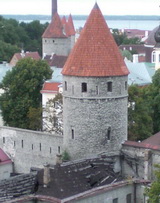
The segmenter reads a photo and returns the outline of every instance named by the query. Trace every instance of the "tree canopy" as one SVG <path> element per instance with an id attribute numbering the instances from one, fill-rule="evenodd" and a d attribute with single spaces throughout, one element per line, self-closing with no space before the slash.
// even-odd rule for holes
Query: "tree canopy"
<path id="1" fill-rule="evenodd" d="M 160 165 L 157 164 L 155 167 L 156 167 L 155 174 L 155 176 L 156 180 L 152 182 L 151 186 L 150 188 L 146 188 L 146 194 L 148 197 L 148 201 L 146 202 L 151 203 L 159 203 L 160 201 Z"/>
<path id="2" fill-rule="evenodd" d="M 37 61 L 30 58 L 25 58 L 21 60 L 20 60 L 12 70 L 12 71 L 7 72 L 6 76 L 3 79 L 0 85 L 0 86 L 4 91 L 4 92 L 0 97 L 0 104 L 2 112 L 2 115 L 5 125 L 8 125 L 12 127 L 17 127 L 22 128 L 31 129 L 30 125 L 31 127 L 29 116 L 29 109 L 30 111 L 32 107 L 37 109 L 41 107 L 41 95 L 40 91 L 45 80 L 50 79 L 52 74 L 52 71 L 46 62 L 42 60 Z"/>
<path id="3" fill-rule="evenodd" d="M 31 22 L 32 23 L 26 23 L 22 22 L 20 23 L 17 21 L 13 19 L 6 19 L 1 16 L 0 17 L 0 62 L 5 61 L 9 62 L 11 58 L 16 52 L 20 52 L 21 49 L 24 49 L 26 51 L 38 51 L 41 56 L 42 50 L 42 42 L 41 37 L 48 24 L 49 23 L 44 24 L 40 24 L 40 22 L 36 20 Z"/>

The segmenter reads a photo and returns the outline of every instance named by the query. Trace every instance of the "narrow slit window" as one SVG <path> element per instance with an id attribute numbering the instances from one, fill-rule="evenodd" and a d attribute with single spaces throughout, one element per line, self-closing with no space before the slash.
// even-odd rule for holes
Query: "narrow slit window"
<path id="1" fill-rule="evenodd" d="M 60 146 L 58 146 L 58 152 L 60 155 Z"/>
<path id="2" fill-rule="evenodd" d="M 65 80 L 64 84 L 65 88 L 64 86 L 65 91 L 67 91 L 67 82 Z"/>
<path id="3" fill-rule="evenodd" d="M 97 85 L 96 87 L 96 92 L 97 96 L 99 94 L 99 90 Z"/>
<path id="4" fill-rule="evenodd" d="M 72 85 L 72 93 L 74 96 L 74 85 Z"/>
<path id="5" fill-rule="evenodd" d="M 33 143 L 32 145 L 32 151 L 34 148 Z"/>
<path id="6" fill-rule="evenodd" d="M 24 143 L 23 140 L 21 141 L 22 149 L 24 147 Z"/>
<path id="7" fill-rule="evenodd" d="M 5 143 L 5 137 L 3 137 L 3 143 Z"/>
<path id="8" fill-rule="evenodd" d="M 87 92 L 87 83 L 82 83 L 82 92 Z"/>
<path id="9" fill-rule="evenodd" d="M 110 140 L 111 138 L 111 127 L 109 127 L 107 131 L 107 140 Z"/>
<path id="10" fill-rule="evenodd" d="M 14 140 L 14 148 L 16 146 L 16 142 Z"/>
<path id="11" fill-rule="evenodd" d="M 50 146 L 50 155 L 52 152 L 52 148 Z"/>
<path id="12" fill-rule="evenodd" d="M 42 147 L 40 142 L 39 148 L 40 146 L 40 152 L 42 148 Z"/>
<path id="13" fill-rule="evenodd" d="M 71 130 L 72 138 L 73 140 L 75 135 L 74 134 L 74 129 Z"/>
<path id="14" fill-rule="evenodd" d="M 127 90 L 128 86 L 127 81 L 125 81 L 125 90 Z"/>
<path id="15" fill-rule="evenodd" d="M 112 92 L 112 82 L 108 82 L 107 85 L 107 90 L 108 92 Z"/>

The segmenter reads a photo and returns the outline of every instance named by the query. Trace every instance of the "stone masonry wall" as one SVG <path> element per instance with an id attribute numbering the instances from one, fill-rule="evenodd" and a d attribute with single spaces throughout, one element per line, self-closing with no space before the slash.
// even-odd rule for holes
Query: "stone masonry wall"
<path id="1" fill-rule="evenodd" d="M 82 158 L 96 154 L 106 152 L 110 155 L 118 155 L 123 141 L 127 140 L 127 106 L 128 98 L 126 85 L 127 77 L 106 77 L 102 78 L 86 77 L 81 78 L 79 77 L 64 76 L 64 86 L 67 85 L 67 90 L 64 88 L 63 97 L 63 109 L 64 131 L 64 146 L 70 154 L 73 159 Z M 112 82 L 112 92 L 107 92 L 107 82 Z M 82 93 L 81 88 L 82 83 L 87 83 L 87 91 Z M 107 138 L 108 127 L 111 128 L 110 139 Z"/>
<path id="2" fill-rule="evenodd" d="M 59 55 L 68 56 L 70 52 L 71 48 L 71 39 L 69 38 L 55 38 L 47 39 L 49 38 L 44 38 L 42 39 L 43 47 L 43 54 L 46 53 L 44 54 L 50 55 L 55 54 Z"/>
<path id="3" fill-rule="evenodd" d="M 12 159 L 14 163 L 14 166 L 15 172 L 20 173 L 27 173 L 30 171 L 30 167 L 40 167 L 42 168 L 45 163 L 55 164 L 56 156 L 56 154 L 61 153 L 63 149 L 62 150 L 63 141 L 63 137 L 59 135 L 54 135 L 40 132 L 21 129 L 15 128 L 5 127 L 1 127 L 0 130 L 0 146 L 3 150 L 9 154 Z"/>

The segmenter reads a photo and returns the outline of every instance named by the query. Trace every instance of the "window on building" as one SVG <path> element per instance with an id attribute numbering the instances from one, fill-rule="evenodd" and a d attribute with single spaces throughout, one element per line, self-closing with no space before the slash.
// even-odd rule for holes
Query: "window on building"
<path id="1" fill-rule="evenodd" d="M 61 153 L 60 146 L 58 146 L 58 153 L 60 154 Z"/>
<path id="2" fill-rule="evenodd" d="M 72 93 L 74 96 L 74 85 L 72 85 Z"/>
<path id="3" fill-rule="evenodd" d="M 107 90 L 108 92 L 112 92 L 112 82 L 108 82 L 107 85 Z"/>
<path id="4" fill-rule="evenodd" d="M 53 44 L 55 41 L 56 40 L 53 40 Z"/>
<path id="5" fill-rule="evenodd" d="M 73 140 L 75 135 L 74 134 L 74 129 L 71 129 L 72 138 Z"/>
<path id="6" fill-rule="evenodd" d="M 3 137 L 3 143 L 5 143 L 5 137 Z"/>
<path id="7" fill-rule="evenodd" d="M 97 96 L 99 94 L 99 90 L 97 85 L 96 87 L 96 92 Z"/>
<path id="8" fill-rule="evenodd" d="M 14 148 L 16 146 L 16 142 L 14 140 Z"/>
<path id="9" fill-rule="evenodd" d="M 23 139 L 21 142 L 22 149 L 24 145 Z"/>
<path id="10" fill-rule="evenodd" d="M 64 89 L 66 92 L 67 90 L 67 82 L 65 80 L 64 85 L 65 86 Z"/>
<path id="11" fill-rule="evenodd" d="M 155 63 L 156 61 L 156 55 L 154 50 L 152 53 L 152 63 Z"/>
<path id="12" fill-rule="evenodd" d="M 159 55 L 159 63 L 160 61 L 160 53 Z"/>
<path id="13" fill-rule="evenodd" d="M 82 92 L 87 92 L 87 83 L 82 83 Z"/>
<path id="14" fill-rule="evenodd" d="M 39 148 L 40 146 L 40 152 L 42 148 L 42 147 L 40 142 Z"/>
<path id="15" fill-rule="evenodd" d="M 34 149 L 34 145 L 32 143 L 32 151 Z"/>
<path id="16" fill-rule="evenodd" d="M 113 203 L 118 203 L 118 198 L 114 198 L 113 201 Z"/>
<path id="17" fill-rule="evenodd" d="M 131 194 L 127 194 L 126 199 L 126 203 L 131 203 Z"/>
<path id="18" fill-rule="evenodd" d="M 109 127 L 107 131 L 107 140 L 110 140 L 111 138 L 111 127 Z"/>
<path id="19" fill-rule="evenodd" d="M 50 146 L 50 155 L 52 152 L 52 148 Z"/>
<path id="20" fill-rule="evenodd" d="M 127 81 L 125 81 L 125 90 L 127 90 L 128 86 Z"/>

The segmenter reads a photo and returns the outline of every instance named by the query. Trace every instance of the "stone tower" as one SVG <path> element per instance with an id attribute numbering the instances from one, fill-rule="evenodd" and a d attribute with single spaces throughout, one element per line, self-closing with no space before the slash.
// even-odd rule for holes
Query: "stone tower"
<path id="1" fill-rule="evenodd" d="M 45 57 L 47 55 L 51 55 L 55 54 L 57 55 L 68 56 L 70 52 L 73 47 L 75 40 L 75 31 L 73 23 L 72 17 L 70 14 L 68 20 L 65 21 L 65 24 L 63 18 L 62 21 L 57 11 L 57 0 L 52 0 L 52 18 L 51 22 L 46 29 L 42 36 L 42 47 L 43 57 Z"/>
<path id="2" fill-rule="evenodd" d="M 127 108 L 128 92 L 127 90 L 128 70 L 125 64 L 117 46 L 113 38 L 102 14 L 97 4 L 96 3 L 90 14 L 78 40 L 70 54 L 62 72 L 63 76 L 63 108 L 64 130 L 64 147 L 69 153 L 72 159 L 83 158 L 105 152 L 109 155 L 118 155 L 122 144 L 127 138 Z"/>

